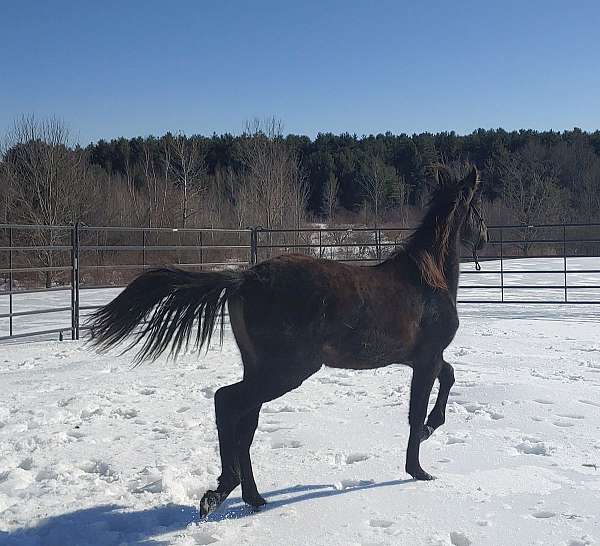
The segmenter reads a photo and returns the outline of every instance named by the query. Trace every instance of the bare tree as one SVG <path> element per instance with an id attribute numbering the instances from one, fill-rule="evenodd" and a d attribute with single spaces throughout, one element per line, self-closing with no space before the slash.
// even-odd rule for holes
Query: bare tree
<path id="1" fill-rule="evenodd" d="M 225 168 L 220 167 L 215 169 L 214 175 L 209 177 L 202 212 L 202 216 L 207 219 L 208 223 L 211 227 L 237 227 L 241 225 L 236 221 L 236 215 L 233 209 L 233 205 L 232 200 L 235 196 L 236 188 L 240 187 L 239 180 L 240 178 L 231 167 Z M 244 224 L 240 227 L 246 227 Z"/>
<path id="2" fill-rule="evenodd" d="M 323 188 L 323 210 L 329 222 L 333 224 L 335 215 L 338 204 L 339 182 L 336 176 L 332 172 L 329 176 Z"/>
<path id="3" fill-rule="evenodd" d="M 395 172 L 391 186 L 391 191 L 390 200 L 395 210 L 400 221 L 401 225 L 406 225 L 407 217 L 407 212 L 406 208 L 410 191 L 410 187 L 406 182 L 404 177 L 396 173 Z"/>
<path id="4" fill-rule="evenodd" d="M 380 221 L 382 210 L 385 204 L 390 174 L 389 169 L 381 158 L 377 156 L 372 156 L 368 162 L 368 168 L 365 174 L 358 180 L 371 207 L 373 216 L 374 228 L 380 227 Z"/>
<path id="5" fill-rule="evenodd" d="M 14 191 L 13 193 L 11 178 L 8 166 L 5 162 L 0 159 L 0 199 L 2 210 L 0 218 L 2 223 L 9 223 L 10 219 L 10 212 L 13 207 Z"/>
<path id="6" fill-rule="evenodd" d="M 598 222 L 600 219 L 600 161 L 597 157 L 595 162 L 588 167 L 581 176 L 581 185 L 576 205 L 581 215 L 581 219 L 587 222 Z"/>
<path id="7" fill-rule="evenodd" d="M 254 220 L 252 212 L 254 198 L 252 185 L 248 176 L 240 176 L 239 183 L 232 189 L 232 193 L 234 201 L 234 210 L 236 225 L 237 228 L 242 229 L 251 225 Z"/>
<path id="8" fill-rule="evenodd" d="M 143 170 L 145 191 L 147 196 L 146 215 L 147 219 L 145 224 L 149 227 L 161 227 L 167 225 L 172 221 L 169 215 L 169 196 L 172 186 L 167 176 L 160 176 L 159 170 L 147 141 L 143 144 L 144 160 Z"/>
<path id="9" fill-rule="evenodd" d="M 531 242 L 536 236 L 535 224 L 541 224 L 564 221 L 568 205 L 568 192 L 558 184 L 558 165 L 548 157 L 548 150 L 541 146 L 529 144 L 521 150 L 508 157 L 503 163 L 500 168 L 503 184 L 503 201 L 515 220 L 524 227 L 520 230 L 522 242 L 521 247 L 524 253 L 528 253 L 531 247 Z"/>
<path id="10" fill-rule="evenodd" d="M 581 136 L 574 138 L 571 143 L 561 142 L 552 149 L 552 155 L 559 171 L 559 178 L 562 185 L 570 190 L 572 205 L 577 212 L 579 221 L 595 222 L 600 218 L 600 194 L 598 190 L 600 182 L 600 159 L 589 142 Z"/>
<path id="11" fill-rule="evenodd" d="M 9 220 L 31 224 L 50 225 L 65 225 L 85 219 L 94 206 L 94 198 L 98 193 L 93 191 L 89 167 L 85 152 L 72 144 L 68 130 L 62 121 L 54 118 L 39 120 L 32 116 L 24 116 L 15 122 L 8 134 L 3 153 L 4 172 L 12 206 Z M 30 231 L 30 238 L 38 245 L 47 247 L 60 243 L 60 233 L 51 229 Z M 50 250 L 40 251 L 39 257 L 46 267 L 52 267 L 55 260 L 55 253 Z M 51 275 L 49 270 L 45 282 L 51 284 Z"/>
<path id="12" fill-rule="evenodd" d="M 243 208 L 243 213 L 238 211 L 238 216 L 243 216 L 245 222 L 260 225 L 266 229 L 300 227 L 305 220 L 308 191 L 305 177 L 297 157 L 286 145 L 282 137 L 282 126 L 278 120 L 272 118 L 262 123 L 256 120 L 251 124 L 247 124 L 241 148 L 241 155 L 245 173 L 241 181 L 243 186 L 237 193 L 236 206 Z M 272 233 L 269 233 L 269 241 L 273 241 Z"/>
<path id="13" fill-rule="evenodd" d="M 194 138 L 188 138 L 181 133 L 170 141 L 171 149 L 171 155 L 169 159 L 169 164 L 175 183 L 181 192 L 181 208 L 180 212 L 181 226 L 186 227 L 190 218 L 198 213 L 198 199 L 204 189 L 203 180 L 206 170 L 204 159 L 198 140 Z"/>

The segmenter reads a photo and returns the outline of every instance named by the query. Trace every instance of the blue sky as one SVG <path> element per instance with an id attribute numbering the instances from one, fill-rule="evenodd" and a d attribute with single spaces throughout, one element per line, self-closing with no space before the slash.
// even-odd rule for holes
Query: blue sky
<path id="1" fill-rule="evenodd" d="M 413 1 L 225 1 L 37 1 L 2 1 L 0 23 L 0 133 L 23 113 L 63 118 L 81 144 L 101 138 L 161 134 L 169 130 L 189 133 L 240 132 L 245 120 L 273 115 L 283 120 L 286 132 L 314 135 L 323 131 L 361 133 L 455 130 L 463 135 L 477 128 L 594 129 L 600 128 L 600 2 L 594 1 Z"/>

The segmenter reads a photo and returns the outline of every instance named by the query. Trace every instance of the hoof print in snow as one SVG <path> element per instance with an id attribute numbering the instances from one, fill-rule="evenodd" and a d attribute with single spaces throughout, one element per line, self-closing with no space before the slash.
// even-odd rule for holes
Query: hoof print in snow
<path id="1" fill-rule="evenodd" d="M 118 480 L 119 478 L 118 474 L 111 467 L 107 462 L 99 460 L 92 461 L 88 461 L 84 462 L 79 465 L 79 469 L 88 474 L 96 475 L 101 479 L 108 482 L 113 482 Z"/>
<path id="2" fill-rule="evenodd" d="M 285 405 L 283 406 L 276 407 L 270 406 L 265 407 L 262 411 L 265 413 L 293 413 L 299 410 L 289 405 Z"/>
<path id="3" fill-rule="evenodd" d="M 447 445 L 460 444 L 465 444 L 467 440 L 466 438 L 461 437 L 454 435 L 448 435 L 446 442 Z"/>
<path id="4" fill-rule="evenodd" d="M 357 488 L 363 488 L 371 486 L 376 482 L 373 480 L 363 480 L 345 479 L 337 482 L 333 484 L 333 488 L 339 491 L 342 491 Z"/>
<path id="5" fill-rule="evenodd" d="M 549 456 L 554 452 L 554 448 L 549 446 L 542 441 L 538 440 L 534 438 L 524 438 L 522 442 L 514 447 L 518 451 L 521 453 L 531 455 L 538 455 Z"/>
<path id="6" fill-rule="evenodd" d="M 294 449 L 298 448 L 302 446 L 302 442 L 295 440 L 285 440 L 283 441 L 276 441 L 271 444 L 272 449 L 281 449 L 290 448 Z"/>
<path id="7" fill-rule="evenodd" d="M 368 523 L 370 527 L 379 528 L 388 528 L 394 525 L 394 522 L 392 521 L 387 520 L 383 519 L 370 519 Z"/>
<path id="8" fill-rule="evenodd" d="M 138 416 L 138 411 L 132 408 L 117 408 L 111 411 L 111 417 L 127 419 L 131 419 Z"/>
<path id="9" fill-rule="evenodd" d="M 349 465 L 349 464 L 353 464 L 359 462 L 365 461 L 369 459 L 370 455 L 362 453 L 352 453 L 345 457 L 345 463 Z"/>
<path id="10" fill-rule="evenodd" d="M 212 535 L 208 533 L 197 533 L 192 535 L 193 540 L 195 544 L 200 546 L 213 544 L 219 542 L 219 539 Z"/>
<path id="11" fill-rule="evenodd" d="M 145 388 L 141 390 L 138 392 L 142 395 L 148 396 L 152 395 L 156 393 L 156 390 L 152 388 Z"/>
<path id="12" fill-rule="evenodd" d="M 450 533 L 450 541 L 453 546 L 471 546 L 472 542 L 465 534 L 461 532 L 454 531 Z"/>
<path id="13" fill-rule="evenodd" d="M 553 424 L 555 426 L 563 428 L 566 428 L 575 426 L 573 422 L 563 421 L 554 421 Z"/>
<path id="14" fill-rule="evenodd" d="M 580 414 L 575 414 L 570 413 L 566 414 L 557 414 L 557 417 L 567 418 L 570 419 L 581 420 L 585 419 L 585 416 Z"/>
<path id="15" fill-rule="evenodd" d="M 550 511 L 539 511 L 533 513 L 532 516 L 533 517 L 537 519 L 546 519 L 554 517 L 558 514 L 555 513 Z"/>
<path id="16" fill-rule="evenodd" d="M 594 401 L 586 399 L 580 399 L 579 402 L 587 405 L 591 405 L 596 407 L 600 407 L 600 401 Z"/>
<path id="17" fill-rule="evenodd" d="M 257 430 L 261 432 L 268 433 L 273 433 L 282 430 L 291 430 L 292 428 L 293 427 L 288 427 L 282 426 L 276 423 L 270 422 L 266 422 L 265 424 L 261 425 L 259 425 Z"/>

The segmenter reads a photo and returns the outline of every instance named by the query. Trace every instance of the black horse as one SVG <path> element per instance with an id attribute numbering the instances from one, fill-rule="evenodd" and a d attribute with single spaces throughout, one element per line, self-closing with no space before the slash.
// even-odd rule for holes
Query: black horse
<path id="1" fill-rule="evenodd" d="M 241 483 L 243 501 L 257 508 L 265 503 L 255 484 L 249 451 L 256 430 L 261 406 L 295 388 L 324 365 L 338 368 L 369 369 L 400 363 L 413 367 L 409 415 L 410 432 L 405 467 L 408 474 L 421 481 L 434 478 L 419 465 L 419 444 L 445 421 L 446 403 L 455 378 L 452 366 L 443 360 L 443 352 L 453 339 L 459 324 L 456 305 L 461 242 L 474 253 L 487 241 L 487 230 L 480 212 L 481 199 L 476 168 L 460 181 L 441 168 L 438 172 L 439 185 L 421 225 L 402 248 L 374 267 L 361 267 L 299 255 L 282 255 L 240 272 L 190 272 L 168 268 L 146 272 L 133 281 L 117 298 L 94 314 L 91 323 L 96 343 L 105 350 L 131 335 L 133 340 L 129 348 L 141 343 L 138 359 L 156 357 L 168 349 L 175 355 L 192 340 L 196 348 L 207 344 L 220 317 L 222 341 L 224 308 L 227 303 L 231 325 L 244 364 L 243 381 L 219 389 L 214 396 L 222 469 L 216 491 L 208 491 L 201 500 L 201 512 L 208 515 Z M 429 397 L 436 377 L 440 385 L 437 402 L 425 422 Z"/>

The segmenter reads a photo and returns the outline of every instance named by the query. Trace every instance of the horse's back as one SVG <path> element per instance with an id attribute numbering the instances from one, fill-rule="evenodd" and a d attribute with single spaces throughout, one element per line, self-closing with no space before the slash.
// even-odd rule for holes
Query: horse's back
<path id="1" fill-rule="evenodd" d="M 261 263 L 244 273 L 244 281 L 235 295 L 243 308 L 244 332 L 251 340 L 256 352 L 270 357 L 309 360 L 337 367 L 364 368 L 378 367 L 406 359 L 415 342 L 422 309 L 422 299 L 418 288 L 410 280 L 410 271 L 404 280 L 397 271 L 382 267 L 362 267 L 300 255 L 284 255 Z"/>

